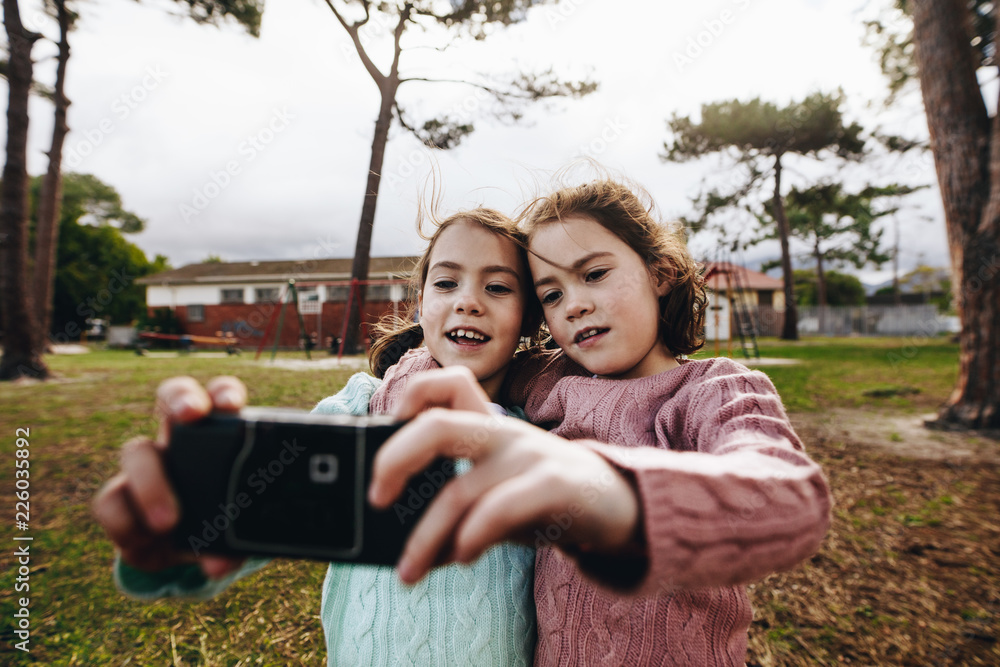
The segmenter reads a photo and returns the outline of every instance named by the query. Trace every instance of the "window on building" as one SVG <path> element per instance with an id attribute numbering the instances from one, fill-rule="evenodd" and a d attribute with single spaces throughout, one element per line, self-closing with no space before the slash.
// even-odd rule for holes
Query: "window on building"
<path id="1" fill-rule="evenodd" d="M 349 290 L 349 286 L 345 285 L 328 285 L 326 289 L 327 296 L 326 298 L 328 302 L 346 302 Z"/>
<path id="2" fill-rule="evenodd" d="M 280 297 L 280 290 L 276 287 L 271 288 L 256 288 L 255 290 L 254 303 L 277 303 Z"/>
<path id="3" fill-rule="evenodd" d="M 766 306 L 773 306 L 773 300 L 774 290 L 760 290 L 758 293 L 759 305 Z"/>
<path id="4" fill-rule="evenodd" d="M 205 318 L 203 305 L 187 305 L 187 320 L 190 322 L 203 322 Z"/>
<path id="5" fill-rule="evenodd" d="M 366 292 L 366 300 L 371 302 L 384 301 L 390 301 L 390 285 L 368 285 Z"/>
<path id="6" fill-rule="evenodd" d="M 415 298 L 408 285 L 404 286 L 398 285 L 368 285 L 366 291 L 366 301 L 371 302 L 386 302 L 393 301 L 393 297 L 403 297 L 398 300 L 406 300 L 410 298 Z M 327 285 L 327 302 L 346 302 L 350 291 L 350 285 Z"/>
<path id="7" fill-rule="evenodd" d="M 221 289 L 221 303 L 244 303 L 244 290 L 240 287 L 235 289 Z"/>

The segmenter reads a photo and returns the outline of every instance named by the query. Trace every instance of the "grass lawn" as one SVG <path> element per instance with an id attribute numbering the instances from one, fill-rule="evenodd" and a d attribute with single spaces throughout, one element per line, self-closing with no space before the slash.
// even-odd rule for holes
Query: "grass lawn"
<path id="1" fill-rule="evenodd" d="M 907 457 L 905 436 L 892 452 L 859 437 L 839 437 L 820 424 L 832 414 L 909 417 L 933 411 L 948 396 L 956 376 L 958 346 L 939 339 L 816 339 L 794 344 L 762 341 L 762 356 L 800 360 L 798 365 L 761 367 L 774 380 L 811 454 L 824 466 L 835 492 L 834 528 L 818 554 L 797 569 L 756 582 L 750 591 L 756 609 L 748 661 L 752 664 L 999 664 L 1000 577 L 995 564 L 1000 556 L 1000 475 L 997 471 L 999 443 L 972 436 L 948 436 L 978 441 L 977 455 L 918 459 Z M 308 408 L 339 389 L 355 369 L 287 370 L 252 362 L 251 356 L 150 358 L 97 349 L 89 354 L 48 356 L 47 361 L 60 378 L 52 383 L 0 384 L 0 420 L 4 425 L 0 494 L 7 510 L 0 561 L 0 661 L 4 664 L 103 665 L 245 665 L 326 664 L 319 614 L 322 563 L 279 562 L 212 601 L 140 603 L 119 596 L 110 578 L 111 546 L 89 516 L 89 501 L 99 485 L 116 471 L 119 444 L 138 434 L 153 434 L 152 395 L 160 380 L 187 373 L 202 381 L 219 374 L 236 374 L 248 384 L 251 404 Z M 16 593 L 13 462 L 16 428 L 30 428 L 30 530 L 16 535 L 31 535 L 30 593 Z M 14 597 L 30 596 L 31 654 L 14 649 Z"/>

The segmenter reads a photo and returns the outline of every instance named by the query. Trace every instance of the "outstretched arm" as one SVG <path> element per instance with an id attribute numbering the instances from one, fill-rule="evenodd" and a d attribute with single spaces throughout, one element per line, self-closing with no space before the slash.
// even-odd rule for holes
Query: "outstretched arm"
<path id="1" fill-rule="evenodd" d="M 639 518 L 637 495 L 627 477 L 594 452 L 519 420 L 491 416 L 485 395 L 467 368 L 453 367 L 420 375 L 412 380 L 395 414 L 402 419 L 411 417 L 427 405 L 442 405 L 458 409 L 432 409 L 420 413 L 383 446 L 375 460 L 370 500 L 377 507 L 388 507 L 401 493 L 407 480 L 439 456 L 470 458 L 473 462 L 472 471 L 446 484 L 411 535 L 399 564 L 400 577 L 411 584 L 424 576 L 435 565 L 451 562 L 471 562 L 490 546 L 505 539 L 533 543 L 535 531 L 543 531 L 553 522 L 552 516 L 583 508 L 564 532 L 562 544 L 596 553 L 617 553 L 633 549 Z"/>
<path id="2" fill-rule="evenodd" d="M 458 368 L 423 375 L 407 391 L 398 415 L 408 418 L 427 404 L 461 407 L 465 412 L 436 409 L 421 414 L 386 444 L 376 461 L 371 501 L 385 507 L 400 493 L 407 478 L 438 456 L 465 456 L 475 461 L 472 472 L 446 486 L 414 531 L 399 567 L 405 581 L 416 581 L 434 564 L 472 559 L 489 545 L 507 538 L 529 543 L 555 523 L 561 524 L 557 546 L 575 558 L 585 573 L 606 584 L 644 595 L 674 589 L 737 584 L 795 564 L 814 552 L 829 526 L 830 491 L 819 467 L 805 455 L 772 387 L 764 375 L 726 377 L 700 388 L 686 411 L 658 417 L 658 440 L 676 439 L 679 451 L 653 447 L 622 447 L 587 440 L 569 441 L 526 424 L 486 416 L 475 382 Z"/>

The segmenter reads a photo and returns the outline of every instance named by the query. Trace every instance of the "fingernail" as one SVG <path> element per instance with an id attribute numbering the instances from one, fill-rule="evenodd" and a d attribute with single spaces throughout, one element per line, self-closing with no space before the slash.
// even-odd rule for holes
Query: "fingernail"
<path id="1" fill-rule="evenodd" d="M 412 583 L 415 579 L 415 574 L 414 567 L 411 560 L 404 555 L 398 563 L 397 567 L 400 579 L 407 584 Z"/>
<path id="2" fill-rule="evenodd" d="M 168 407 L 172 416 L 180 416 L 188 410 L 192 409 L 196 406 L 189 396 L 182 395 L 173 398 L 169 403 Z"/>
<path id="3" fill-rule="evenodd" d="M 217 396 L 216 400 L 217 406 L 222 407 L 235 409 L 240 406 L 240 393 L 233 389 L 228 389 L 223 391 Z"/>

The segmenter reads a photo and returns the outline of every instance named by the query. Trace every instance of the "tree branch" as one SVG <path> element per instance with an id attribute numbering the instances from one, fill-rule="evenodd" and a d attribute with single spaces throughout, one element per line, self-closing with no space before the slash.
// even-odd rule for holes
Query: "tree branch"
<path id="1" fill-rule="evenodd" d="M 481 89 L 490 93 L 498 98 L 506 96 L 516 96 L 486 85 L 477 83 L 471 81 L 460 79 L 433 79 L 422 77 L 406 77 L 399 80 L 400 84 L 406 82 L 415 81 L 437 83 L 455 83 L 467 85 Z"/>
<path id="2" fill-rule="evenodd" d="M 392 64 L 390 70 L 390 78 L 398 83 L 398 69 L 399 61 L 402 49 L 400 44 L 402 35 L 405 30 L 405 24 L 410 18 L 413 7 L 412 3 L 407 2 L 400 13 L 399 20 L 394 30 L 394 54 Z"/>
<path id="3" fill-rule="evenodd" d="M 324 0 L 342 26 L 349 35 L 364 66 L 372 78 L 381 90 L 387 77 L 378 69 L 378 68 L 370 58 L 361 43 L 359 32 L 359 27 L 365 24 L 369 19 L 369 2 L 364 2 L 366 15 L 364 19 L 353 24 L 349 24 L 333 4 L 331 0 Z"/>

